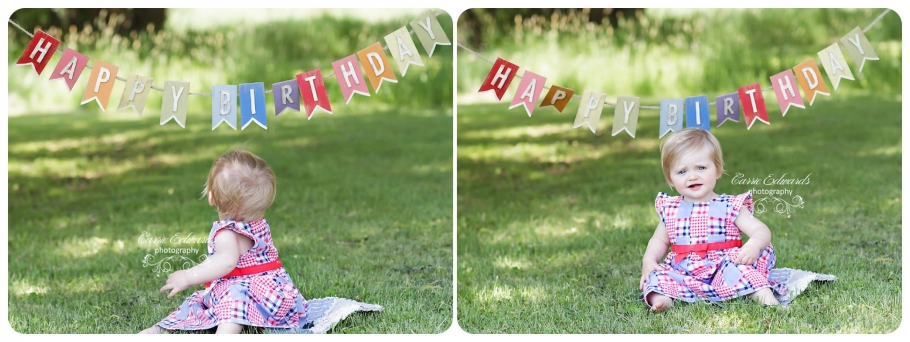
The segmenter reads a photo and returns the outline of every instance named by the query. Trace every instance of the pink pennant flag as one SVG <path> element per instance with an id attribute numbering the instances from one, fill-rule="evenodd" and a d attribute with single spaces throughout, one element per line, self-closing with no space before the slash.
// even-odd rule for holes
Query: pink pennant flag
<path id="1" fill-rule="evenodd" d="M 771 82 L 782 112 L 782 115 L 785 116 L 790 106 L 806 109 L 799 92 L 795 76 L 790 68 L 780 73 L 770 77 Z"/>
<path id="2" fill-rule="evenodd" d="M 346 57 L 332 63 L 336 78 L 337 78 L 346 104 L 348 104 L 354 93 L 369 97 L 370 95 L 358 61 L 355 54 Z"/>
<path id="3" fill-rule="evenodd" d="M 71 92 L 75 84 L 88 62 L 88 57 L 79 53 L 72 49 L 66 48 L 54 71 L 49 79 L 50 81 L 57 80 L 63 80 L 66 84 Z"/>
<path id="4" fill-rule="evenodd" d="M 522 76 L 521 81 L 509 108 L 510 109 L 523 105 L 530 118 L 533 111 L 546 82 L 546 78 L 526 70 Z"/>
<path id="5" fill-rule="evenodd" d="M 328 114 L 332 114 L 331 104 L 327 96 L 325 85 L 320 69 L 317 69 L 296 75 L 296 78 L 305 109 L 308 120 L 310 119 L 317 108 L 321 109 Z"/>

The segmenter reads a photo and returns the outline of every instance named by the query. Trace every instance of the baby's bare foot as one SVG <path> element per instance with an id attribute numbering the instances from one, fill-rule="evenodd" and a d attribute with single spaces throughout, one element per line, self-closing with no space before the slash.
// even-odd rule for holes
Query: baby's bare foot
<path id="1" fill-rule="evenodd" d="M 764 305 L 771 306 L 776 306 L 780 304 L 774 295 L 770 288 L 763 288 L 749 295 L 749 297 L 755 300 Z"/>
<path id="2" fill-rule="evenodd" d="M 163 334 L 168 332 L 164 329 L 156 325 L 139 332 L 139 334 Z"/>
<path id="3" fill-rule="evenodd" d="M 661 312 L 673 306 L 673 299 L 667 296 L 653 292 L 648 295 L 647 299 L 651 306 L 651 310 L 655 312 Z"/>

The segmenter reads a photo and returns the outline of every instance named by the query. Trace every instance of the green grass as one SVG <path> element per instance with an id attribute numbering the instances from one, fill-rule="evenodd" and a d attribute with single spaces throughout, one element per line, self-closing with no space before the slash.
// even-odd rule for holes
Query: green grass
<path id="1" fill-rule="evenodd" d="M 240 132 L 223 126 L 212 132 L 208 112 L 190 112 L 186 130 L 172 122 L 159 127 L 156 109 L 147 107 L 146 115 L 138 119 L 132 112 L 101 111 L 94 106 L 63 114 L 32 114 L 9 118 L 9 241 L 9 323 L 19 333 L 132 333 L 151 326 L 177 308 L 189 291 L 170 299 L 158 291 L 167 278 L 142 265 L 143 258 L 157 247 L 199 248 L 199 254 L 183 255 L 195 258 L 205 253 L 205 243 L 144 245 L 138 242 L 144 231 L 155 237 L 188 236 L 205 238 L 218 215 L 199 195 L 213 160 L 229 148 L 243 146 L 267 160 L 278 175 L 277 199 L 267 214 L 280 256 L 298 289 L 308 299 L 337 296 L 383 305 L 383 313 L 355 313 L 337 326 L 330 333 L 439 333 L 452 324 L 452 171 L 452 116 L 450 101 L 430 110 L 356 110 L 340 108 L 333 116 L 318 112 L 310 122 L 301 114 L 292 112 L 269 118 L 268 131 L 253 125 Z M 155 261 L 172 254 L 156 254 Z"/>
<path id="2" fill-rule="evenodd" d="M 458 323 L 470 333 L 879 333 L 893 332 L 901 324 L 901 98 L 893 95 L 875 95 L 841 88 L 805 110 L 794 108 L 783 118 L 770 91 L 765 93 L 771 124 L 756 123 L 748 132 L 743 123 L 728 122 L 712 130 L 723 146 L 727 174 L 719 181 L 715 192 L 733 194 L 745 192 L 752 187 L 730 183 L 736 173 L 763 178 L 771 174 L 802 178 L 811 173 L 810 185 L 765 186 L 769 189 L 789 188 L 806 202 L 789 217 L 770 211 L 757 216 L 771 228 L 779 268 L 794 268 L 836 275 L 839 279 L 832 283 L 814 283 L 785 310 L 769 309 L 746 300 L 735 300 L 717 305 L 679 303 L 664 314 L 650 314 L 638 291 L 642 254 L 658 220 L 652 204 L 659 191 L 674 193 L 663 179 L 658 148 L 658 111 L 641 110 L 635 140 L 624 134 L 611 136 L 613 108 L 604 109 L 596 135 L 585 128 L 571 129 L 578 102 L 574 100 L 561 115 L 549 108 L 537 109 L 530 119 L 522 109 L 507 110 L 508 104 L 459 105 L 457 147 Z M 642 99 L 643 104 L 658 104 L 658 98 Z"/>

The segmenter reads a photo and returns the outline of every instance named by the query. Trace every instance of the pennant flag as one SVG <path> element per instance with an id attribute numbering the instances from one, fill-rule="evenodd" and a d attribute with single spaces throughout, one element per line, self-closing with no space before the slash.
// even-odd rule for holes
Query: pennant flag
<path id="1" fill-rule="evenodd" d="M 331 104 L 328 98 L 320 68 L 296 75 L 296 79 L 305 108 L 308 120 L 311 118 L 317 107 L 327 113 L 332 114 Z"/>
<path id="2" fill-rule="evenodd" d="M 429 57 L 431 57 L 434 51 L 436 45 L 451 45 L 442 27 L 435 16 L 431 11 L 427 10 L 424 14 L 410 22 L 411 26 L 421 42 Z"/>
<path id="3" fill-rule="evenodd" d="M 173 118 L 182 128 L 185 128 L 186 116 L 189 94 L 190 82 L 169 81 L 165 81 L 162 93 L 162 103 L 160 125 L 163 125 Z"/>
<path id="4" fill-rule="evenodd" d="M 96 60 L 92 69 L 85 92 L 82 99 L 81 104 L 85 104 L 93 100 L 97 102 L 103 111 L 105 110 L 116 79 L 118 68 L 117 66 Z"/>
<path id="5" fill-rule="evenodd" d="M 384 80 L 394 83 L 398 82 L 390 66 L 380 42 L 377 42 L 358 52 L 357 55 L 366 72 L 368 79 L 377 94 Z"/>
<path id="6" fill-rule="evenodd" d="M 633 138 L 635 138 L 636 127 L 640 105 L 640 99 L 637 97 L 618 97 L 617 102 L 615 107 L 612 136 L 615 136 L 624 130 Z"/>
<path id="7" fill-rule="evenodd" d="M 409 65 L 414 64 L 420 66 L 424 65 L 409 32 L 406 27 L 402 27 L 385 37 L 385 40 L 390 51 L 397 65 L 402 76 L 406 74 Z"/>
<path id="8" fill-rule="evenodd" d="M 497 58 L 497 59 L 487 76 L 484 82 L 478 92 L 493 90 L 497 98 L 501 101 L 502 98 L 518 70 L 518 66 L 501 58 Z"/>
<path id="9" fill-rule="evenodd" d="M 148 95 L 152 86 L 153 80 L 151 77 L 141 76 L 135 74 L 131 74 L 127 79 L 121 99 L 119 103 L 118 110 L 122 110 L 131 107 L 140 116 L 142 115 Z"/>
<path id="10" fill-rule="evenodd" d="M 717 126 L 718 128 L 723 123 L 728 120 L 736 122 L 739 122 L 739 100 L 738 93 L 730 93 L 732 94 L 721 95 L 716 98 Z"/>
<path id="11" fill-rule="evenodd" d="M 284 112 L 287 108 L 298 112 L 300 111 L 300 105 L 299 98 L 300 100 L 299 88 L 295 80 L 288 80 L 281 82 L 275 83 L 272 85 L 275 114 L 277 116 Z"/>
<path id="12" fill-rule="evenodd" d="M 825 69 L 829 79 L 833 84 L 834 90 L 836 90 L 841 78 L 851 80 L 855 80 L 848 66 L 845 58 L 838 44 L 834 43 L 818 53 L 818 55 Z"/>
<path id="13" fill-rule="evenodd" d="M 605 93 L 600 93 L 588 90 L 584 92 L 577 114 L 573 129 L 587 125 L 594 134 L 603 108 L 606 95 Z"/>
<path id="14" fill-rule="evenodd" d="M 363 76 L 355 55 L 351 55 L 332 63 L 333 68 L 341 89 L 346 104 L 348 104 L 354 93 L 369 97 L 370 95 L 366 84 L 363 80 Z"/>
<path id="15" fill-rule="evenodd" d="M 770 125 L 762 93 L 762 89 L 759 83 L 749 85 L 745 86 L 738 89 L 738 93 L 742 104 L 744 116 L 747 124 L 747 129 L 751 129 L 756 119 Z"/>
<path id="16" fill-rule="evenodd" d="M 663 138 L 668 133 L 672 131 L 678 131 L 682 130 L 682 120 L 681 118 L 684 100 L 682 99 L 668 99 L 660 101 L 660 123 L 659 138 Z"/>
<path id="17" fill-rule="evenodd" d="M 804 94 L 809 101 L 810 106 L 813 104 L 818 94 L 830 96 L 829 90 L 828 90 L 823 78 L 820 76 L 820 72 L 814 59 L 811 58 L 799 64 L 793 68 Z"/>
<path id="18" fill-rule="evenodd" d="M 239 89 L 241 120 L 241 130 L 245 129 L 250 123 L 254 122 L 264 129 L 267 129 L 266 122 L 266 108 L 263 81 L 254 83 L 240 84 Z"/>
<path id="19" fill-rule="evenodd" d="M 519 106 L 524 106 L 528 115 L 530 117 L 533 111 L 545 84 L 546 78 L 529 71 L 525 70 L 518 88 L 518 91 L 516 92 L 509 109 L 512 109 Z"/>
<path id="20" fill-rule="evenodd" d="M 695 127 L 710 131 L 710 111 L 708 107 L 708 96 L 695 96 L 686 98 L 685 102 L 686 104 L 686 127 Z"/>
<path id="21" fill-rule="evenodd" d="M 859 71 L 858 72 L 862 71 L 865 60 L 880 60 L 860 27 L 856 27 L 849 33 L 841 39 L 843 44 L 851 58 L 857 66 Z"/>
<path id="22" fill-rule="evenodd" d="M 19 65 L 31 64 L 36 73 L 40 75 L 50 60 L 53 54 L 57 49 L 60 43 L 58 40 L 40 30 L 37 30 L 23 53 L 19 58 L 16 64 Z"/>
<path id="23" fill-rule="evenodd" d="M 49 79 L 51 81 L 59 79 L 64 80 L 65 83 L 71 92 L 75 84 L 88 62 L 88 57 L 79 53 L 72 49 L 66 48 L 53 73 Z"/>
<path id="24" fill-rule="evenodd" d="M 798 90 L 795 88 L 796 80 L 792 70 L 788 69 L 771 77 L 770 79 L 783 115 L 784 117 L 791 105 L 800 108 L 805 108 L 804 104 Z"/>
<path id="25" fill-rule="evenodd" d="M 542 103 L 539 107 L 553 106 L 557 111 L 561 113 L 565 107 L 569 102 L 574 94 L 574 90 L 558 86 L 552 85 L 549 90 Z"/>
<path id="26" fill-rule="evenodd" d="M 237 85 L 222 85 L 220 86 L 213 86 L 211 95 L 212 103 L 212 130 L 214 130 L 223 122 L 236 131 L 237 113 Z"/>

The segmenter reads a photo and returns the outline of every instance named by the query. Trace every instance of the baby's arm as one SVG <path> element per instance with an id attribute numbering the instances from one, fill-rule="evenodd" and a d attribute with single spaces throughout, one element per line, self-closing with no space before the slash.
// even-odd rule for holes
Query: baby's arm
<path id="1" fill-rule="evenodd" d="M 641 282 L 643 285 L 649 273 L 659 268 L 659 263 L 666 253 L 670 245 L 668 234 L 665 226 L 663 222 L 660 222 L 657 227 L 648 244 L 642 260 L 642 275 Z"/>
<path id="2" fill-rule="evenodd" d="M 741 248 L 740 252 L 735 261 L 738 264 L 752 264 L 757 260 L 759 253 L 771 243 L 771 233 L 769 228 L 762 222 L 753 216 L 744 205 L 734 223 L 740 230 L 749 237 L 748 242 Z"/>
<path id="3" fill-rule="evenodd" d="M 172 289 L 168 296 L 170 298 L 177 293 L 183 291 L 191 286 L 205 283 L 221 277 L 232 271 L 236 266 L 241 254 L 241 250 L 238 239 L 242 238 L 249 239 L 232 231 L 226 229 L 217 233 L 214 239 L 215 251 L 217 252 L 198 265 L 189 269 L 175 272 L 170 275 L 166 284 L 160 291 L 164 291 L 168 289 Z"/>

